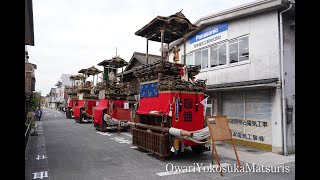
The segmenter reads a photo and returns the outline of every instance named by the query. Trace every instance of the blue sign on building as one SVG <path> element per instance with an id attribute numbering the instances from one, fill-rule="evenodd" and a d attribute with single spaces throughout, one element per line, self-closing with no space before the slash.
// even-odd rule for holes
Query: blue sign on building
<path id="1" fill-rule="evenodd" d="M 221 24 L 207 28 L 190 37 L 189 39 L 190 43 L 191 44 L 202 40 L 215 35 L 225 31 L 228 30 L 228 24 L 226 23 L 222 23 L 224 24 Z"/>

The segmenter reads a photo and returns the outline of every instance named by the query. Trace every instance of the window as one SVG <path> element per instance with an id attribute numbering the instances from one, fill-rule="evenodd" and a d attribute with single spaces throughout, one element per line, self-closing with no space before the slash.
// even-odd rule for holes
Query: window
<path id="1" fill-rule="evenodd" d="M 181 55 L 180 60 L 180 61 L 183 65 L 184 61 L 184 55 Z"/>
<path id="2" fill-rule="evenodd" d="M 195 53 L 195 65 L 201 65 L 201 69 L 205 69 L 208 68 L 208 53 L 209 49 L 203 49 L 205 50 L 200 50 L 196 52 Z"/>
<path id="3" fill-rule="evenodd" d="M 206 50 L 202 50 L 201 53 L 201 69 L 205 69 L 208 68 L 208 49 L 204 49 Z"/>
<path id="4" fill-rule="evenodd" d="M 210 48 L 199 50 L 198 51 L 187 54 L 186 59 L 186 64 L 189 65 L 200 65 L 202 69 L 211 68 L 223 65 L 228 65 L 230 64 L 239 62 L 249 60 L 249 35 L 238 38 L 236 38 L 227 42 L 218 43 L 210 46 Z"/>
<path id="5" fill-rule="evenodd" d="M 219 57 L 218 55 L 219 61 L 219 65 L 225 65 L 226 63 L 226 43 L 222 43 L 224 44 L 220 44 L 218 45 Z"/>
<path id="6" fill-rule="evenodd" d="M 212 116 L 214 114 L 213 109 L 212 103 L 214 103 L 212 101 L 214 100 L 208 99 L 207 102 L 205 109 L 205 116 Z M 207 124 L 206 121 L 204 121 L 204 125 L 206 128 Z"/>
<path id="7" fill-rule="evenodd" d="M 233 63 L 238 62 L 238 40 L 234 41 L 229 43 L 229 53 L 230 63 Z"/>
<path id="8" fill-rule="evenodd" d="M 219 65 L 218 60 L 218 50 L 217 46 L 214 46 L 210 48 L 210 63 L 211 67 L 214 67 Z"/>
<path id="9" fill-rule="evenodd" d="M 187 54 L 186 59 L 186 64 L 189 65 L 194 65 L 193 57 L 193 53 L 189 53 L 191 54 Z"/>
<path id="10" fill-rule="evenodd" d="M 229 57 L 230 63 L 234 63 L 243 61 L 248 60 L 249 60 L 249 40 L 248 36 L 240 38 L 239 38 L 235 40 L 229 42 Z"/>
<path id="11" fill-rule="evenodd" d="M 247 36 L 245 37 L 239 38 L 239 61 L 242 61 L 249 60 L 249 37 Z"/>
<path id="12" fill-rule="evenodd" d="M 195 65 L 201 65 L 201 51 L 197 51 L 196 53 L 195 51 Z"/>
<path id="13" fill-rule="evenodd" d="M 190 53 L 186 55 L 186 65 L 194 65 L 193 57 L 193 53 Z M 183 64 L 184 60 L 184 58 L 183 60 L 184 56 L 185 55 L 181 55 L 181 61 Z"/>

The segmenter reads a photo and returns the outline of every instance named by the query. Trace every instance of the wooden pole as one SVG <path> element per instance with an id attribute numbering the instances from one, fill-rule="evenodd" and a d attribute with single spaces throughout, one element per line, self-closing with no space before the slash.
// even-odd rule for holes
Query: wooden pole
<path id="1" fill-rule="evenodd" d="M 167 52 L 168 50 L 167 58 L 168 63 L 169 61 L 169 43 L 167 43 Z"/>
<path id="2" fill-rule="evenodd" d="M 146 64 L 148 64 L 148 38 L 146 38 Z"/>
<path id="3" fill-rule="evenodd" d="M 240 167 L 240 163 L 236 149 L 235 144 L 234 146 L 233 138 L 231 138 L 232 145 L 235 153 L 238 165 L 238 167 Z M 231 130 L 230 129 L 230 131 L 231 131 Z"/>
<path id="4" fill-rule="evenodd" d="M 214 142 L 213 140 L 212 144 L 213 142 L 214 150 L 215 152 L 214 153 L 216 154 L 217 164 L 218 162 L 218 167 L 221 167 L 219 158 L 218 156 Z M 220 174 L 222 176 L 223 176 L 222 171 L 222 169 L 220 168 L 221 169 Z"/>
<path id="5" fill-rule="evenodd" d="M 164 35 L 164 30 L 162 29 L 160 30 L 161 34 L 161 64 L 163 64 L 163 49 Z"/>
<path id="6" fill-rule="evenodd" d="M 94 86 L 94 76 L 96 75 L 93 75 L 93 82 L 92 86 Z"/>
<path id="7" fill-rule="evenodd" d="M 186 65 L 186 38 L 184 35 L 184 60 L 183 58 L 184 63 L 182 64 Z"/>
<path id="8" fill-rule="evenodd" d="M 122 68 L 122 73 L 121 82 L 123 82 L 123 65 Z"/>

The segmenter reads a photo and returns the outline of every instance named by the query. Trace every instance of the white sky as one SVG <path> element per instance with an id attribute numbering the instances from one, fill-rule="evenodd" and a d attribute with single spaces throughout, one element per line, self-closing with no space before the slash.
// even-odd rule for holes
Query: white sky
<path id="1" fill-rule="evenodd" d="M 146 39 L 133 34 L 157 16 L 169 16 L 183 9 L 182 13 L 193 23 L 201 17 L 236 6 L 253 1 L 254 0 L 165 0 L 33 0 L 33 10 L 34 26 L 35 46 L 28 46 L 29 58 L 29 62 L 33 63 L 37 65 L 36 76 L 36 91 L 41 91 L 43 96 L 49 93 L 51 88 L 57 83 L 60 78 L 61 74 L 76 74 L 80 69 L 94 66 L 101 70 L 101 66 L 96 65 L 105 59 L 109 59 L 116 55 L 116 47 L 120 56 L 128 62 L 135 51 L 145 53 L 146 51 Z M 160 55 L 160 43 L 149 41 L 149 53 L 152 54 Z M 91 76 L 88 80 L 92 80 Z"/>

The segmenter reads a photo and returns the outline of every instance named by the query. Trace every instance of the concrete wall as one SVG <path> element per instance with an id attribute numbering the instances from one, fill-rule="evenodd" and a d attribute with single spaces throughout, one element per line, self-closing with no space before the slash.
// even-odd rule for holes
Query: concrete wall
<path id="1" fill-rule="evenodd" d="M 281 108 L 281 90 L 282 89 L 278 88 L 274 90 L 271 96 L 271 103 L 272 105 L 271 112 L 272 133 L 272 152 L 279 154 L 283 154 L 282 144 L 283 144 L 282 126 L 282 122 L 281 113 L 282 113 Z"/>
<path id="2" fill-rule="evenodd" d="M 286 13 L 283 16 L 283 22 L 284 50 L 284 66 L 285 92 L 286 104 L 287 108 L 287 112 L 288 114 L 289 110 L 288 108 L 292 108 L 292 115 L 287 114 L 287 121 L 288 121 L 287 128 L 287 140 L 288 152 L 291 153 L 295 152 L 295 29 L 294 27 L 290 27 L 290 23 L 291 25 L 293 21 L 293 17 L 288 16 Z"/>

